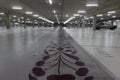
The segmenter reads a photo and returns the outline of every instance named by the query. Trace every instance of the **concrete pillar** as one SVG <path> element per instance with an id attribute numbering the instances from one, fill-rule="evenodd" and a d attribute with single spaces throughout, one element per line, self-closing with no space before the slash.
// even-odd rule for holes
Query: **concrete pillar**
<path id="1" fill-rule="evenodd" d="M 24 26 L 22 27 L 26 28 L 26 17 L 24 17 Z"/>
<path id="2" fill-rule="evenodd" d="M 86 20 L 82 19 L 82 28 L 86 27 L 85 26 L 85 21 Z"/>
<path id="3" fill-rule="evenodd" d="M 114 25 L 114 20 L 111 20 L 111 25 Z"/>
<path id="4" fill-rule="evenodd" d="M 96 15 L 94 15 L 93 22 L 93 30 L 96 30 Z"/>
<path id="5" fill-rule="evenodd" d="M 10 14 L 8 13 L 6 13 L 6 28 L 9 29 L 10 29 Z"/>
<path id="6" fill-rule="evenodd" d="M 38 20 L 38 27 L 40 27 L 40 22 Z"/>
<path id="7" fill-rule="evenodd" d="M 34 20 L 33 18 L 33 22 L 32 25 L 34 29 L 35 26 Z"/>

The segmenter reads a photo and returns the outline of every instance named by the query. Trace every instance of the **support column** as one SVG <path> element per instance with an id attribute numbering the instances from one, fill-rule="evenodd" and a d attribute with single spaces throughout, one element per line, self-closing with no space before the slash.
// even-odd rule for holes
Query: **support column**
<path id="1" fill-rule="evenodd" d="M 32 22 L 33 29 L 35 27 L 34 20 L 33 18 L 33 24 Z"/>
<path id="2" fill-rule="evenodd" d="M 40 27 L 40 21 L 38 21 L 38 27 Z"/>
<path id="3" fill-rule="evenodd" d="M 6 13 L 6 28 L 9 29 L 10 29 L 10 14 L 8 13 Z"/>
<path id="4" fill-rule="evenodd" d="M 94 15 L 93 22 L 93 30 L 96 30 L 96 15 Z"/>
<path id="5" fill-rule="evenodd" d="M 24 17 L 24 28 L 26 28 L 26 17 Z"/>
<path id="6" fill-rule="evenodd" d="M 85 26 L 85 21 L 86 20 L 82 19 L 82 28 L 86 27 Z"/>
<path id="7" fill-rule="evenodd" d="M 111 25 L 114 25 L 114 20 L 111 20 Z"/>

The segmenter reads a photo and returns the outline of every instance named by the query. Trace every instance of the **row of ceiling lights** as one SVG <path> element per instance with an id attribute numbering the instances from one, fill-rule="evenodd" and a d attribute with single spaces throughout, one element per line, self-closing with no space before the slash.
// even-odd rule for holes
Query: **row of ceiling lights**
<path id="1" fill-rule="evenodd" d="M 57 14 L 55 13 L 57 13 L 56 10 L 51 11 L 55 14 L 56 19 L 58 23 L 59 25 L 60 23 L 60 22 Z M 50 5 L 54 4 L 53 3 L 52 0 L 49 0 Z M 61 5 L 61 3 L 58 4 Z"/>
<path id="2" fill-rule="evenodd" d="M 78 14 L 74 14 L 73 16 L 75 17 L 72 17 L 65 21 L 64 24 L 65 24 L 73 19 L 77 16 L 82 16 Z M 87 8 L 88 7 L 98 6 L 98 4 L 86 4 Z M 56 14 L 56 10 L 53 10 L 53 14 L 54 13 L 56 18 L 58 22 L 59 24 L 60 22 L 57 15 Z M 81 11 L 78 11 L 78 13 L 85 13 L 87 12 L 83 10 L 79 10 Z M 49 0 L 50 5 L 54 4 L 53 3 L 52 0 Z M 69 17 L 69 15 L 66 15 L 66 17 Z"/>
<path id="3" fill-rule="evenodd" d="M 64 23 L 65 24 L 70 21 L 74 19 L 76 19 L 74 18 L 79 16 L 80 17 L 84 16 L 79 14 L 83 14 L 87 12 L 84 10 L 79 10 L 77 14 L 73 14 L 73 16 L 66 20 Z M 97 4 L 86 4 L 87 7 L 96 7 L 100 5 Z M 115 11 L 110 11 L 106 13 L 108 14 L 106 15 L 110 16 L 115 13 L 117 12 Z M 99 14 L 95 16 L 99 17 L 102 17 L 104 15 L 102 14 Z M 91 17 L 91 19 L 95 17 L 92 16 L 88 18 L 86 16 L 85 19 L 90 19 Z M 115 18 L 117 16 L 112 16 L 112 18 Z M 66 17 L 69 17 L 69 15 L 66 15 Z M 103 19 L 105 18 L 100 18 Z"/>
<path id="4" fill-rule="evenodd" d="M 25 14 L 32 15 L 33 14 L 33 16 L 34 17 L 41 19 L 45 21 L 53 24 L 54 22 L 47 19 L 39 16 L 38 14 L 34 14 L 33 13 L 32 11 L 26 11 Z M 13 6 L 12 9 L 15 10 L 22 10 L 24 8 L 21 6 Z M 6 13 L 1 12 L 0 15 L 4 15 Z"/>
<path id="5" fill-rule="evenodd" d="M 16 22 L 16 21 L 19 22 L 23 22 L 32 23 L 34 22 L 29 19 L 31 18 L 26 18 L 26 21 L 23 21 L 24 17 L 18 18 L 18 20 L 16 15 L 11 16 L 13 17 L 13 20 L 11 21 Z M 5 15 L 5 13 L 1 12 L 0 11 L 0 15 Z M 38 23 L 38 21 L 36 20 L 33 21 L 36 23 Z M 2 19 L 0 16 L 0 21 Z M 41 23 L 45 23 L 47 22 L 43 22 Z M 16 17 L 17 20 L 15 20 Z"/>
<path id="6" fill-rule="evenodd" d="M 77 14 L 73 14 L 73 17 L 71 17 L 64 22 L 64 24 L 65 24 L 70 21 L 74 19 L 76 18 L 74 17 L 79 17 L 77 16 L 82 17 L 84 15 Z M 117 17 L 112 14 L 115 14 L 117 12 L 115 11 L 109 11 L 108 13 L 107 11 L 107 16 L 110 16 L 113 15 L 112 17 L 113 18 Z M 88 18 L 89 17 L 84 16 L 84 19 L 88 20 L 89 19 L 93 19 L 95 17 L 92 16 Z M 104 15 L 102 14 L 99 14 L 95 16 L 99 17 L 102 17 Z M 78 11 L 78 13 L 86 13 L 86 11 Z M 66 15 L 67 18 L 69 15 Z M 102 21 L 104 18 L 101 18 Z"/>
<path id="7" fill-rule="evenodd" d="M 74 19 L 76 19 L 74 18 L 78 16 L 82 17 L 83 16 L 79 14 L 83 14 L 87 12 L 84 10 L 80 10 L 76 13 L 78 14 L 73 14 L 73 16 L 66 20 L 64 23 L 65 24 Z M 97 4 L 86 4 L 87 7 L 96 7 L 100 5 Z M 66 15 L 66 17 L 69 17 L 69 15 Z"/>

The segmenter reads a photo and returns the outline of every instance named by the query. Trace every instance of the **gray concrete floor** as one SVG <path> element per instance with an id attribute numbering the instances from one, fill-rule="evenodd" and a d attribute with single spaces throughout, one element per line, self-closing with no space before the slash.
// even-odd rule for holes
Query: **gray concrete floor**
<path id="1" fill-rule="evenodd" d="M 48 44 L 52 38 L 52 34 L 54 31 L 54 29 L 52 28 L 26 28 L 28 29 L 20 28 L 13 28 L 9 30 L 4 29 L 0 29 L 0 80 L 28 80 L 28 75 L 31 70 L 31 69 L 34 64 L 34 63 L 39 57 L 43 52 L 44 49 Z"/>
<path id="2" fill-rule="evenodd" d="M 110 71 L 119 78 L 120 78 L 120 68 L 119 70 L 120 66 L 120 29 L 112 30 L 103 30 L 93 31 L 92 29 L 88 28 L 65 28 L 66 31 L 72 36 L 74 40 L 80 44 L 89 54 L 95 58 L 100 62 Z"/>
<path id="3" fill-rule="evenodd" d="M 54 34 L 55 30 L 54 28 L 25 28 L 27 29 L 21 28 L 13 28 L 9 30 L 1 28 L 0 29 L 0 80 L 28 80 L 28 77 L 29 71 L 31 71 L 31 68 L 40 56 L 42 55 L 43 51 L 45 48 L 53 38 L 53 35 L 51 34 Z M 120 31 L 119 29 L 114 31 L 107 30 L 93 31 L 92 29 L 84 28 L 86 29 L 78 28 L 65 28 L 65 29 L 73 38 L 76 41 L 86 50 L 88 51 L 88 53 L 94 57 L 99 61 L 115 75 L 120 78 L 120 68 L 119 70 L 120 64 L 120 41 Z"/>

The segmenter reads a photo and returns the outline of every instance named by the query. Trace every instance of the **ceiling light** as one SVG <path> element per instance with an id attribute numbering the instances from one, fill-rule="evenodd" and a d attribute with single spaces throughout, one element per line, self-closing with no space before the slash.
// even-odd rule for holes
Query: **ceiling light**
<path id="1" fill-rule="evenodd" d="M 38 17 L 40 19 L 43 17 Z"/>
<path id="2" fill-rule="evenodd" d="M 28 17 L 27 20 L 30 20 Z"/>
<path id="3" fill-rule="evenodd" d="M 66 17 L 69 17 L 69 15 L 66 15 Z"/>
<path id="4" fill-rule="evenodd" d="M 39 15 L 38 14 L 34 14 L 33 17 L 39 17 Z"/>
<path id="5" fill-rule="evenodd" d="M 116 11 L 110 11 L 107 13 L 111 14 L 116 13 Z"/>
<path id="6" fill-rule="evenodd" d="M 112 21 L 111 20 L 107 21 L 111 23 Z"/>
<path id="7" fill-rule="evenodd" d="M 62 5 L 62 3 L 59 3 L 59 5 Z"/>
<path id="8" fill-rule="evenodd" d="M 53 10 L 53 13 L 56 13 L 56 10 Z"/>
<path id="9" fill-rule="evenodd" d="M 81 16 L 78 14 L 74 14 L 72 15 L 76 17 L 77 16 Z"/>
<path id="10" fill-rule="evenodd" d="M 103 14 L 98 14 L 97 17 L 99 17 L 103 16 Z"/>
<path id="11" fill-rule="evenodd" d="M 6 13 L 1 12 L 0 15 L 4 15 Z"/>
<path id="12" fill-rule="evenodd" d="M 71 17 L 65 21 L 64 24 L 65 24 L 74 19 L 76 17 Z"/>
<path id="13" fill-rule="evenodd" d="M 21 19 L 24 19 L 24 17 L 21 17 Z"/>
<path id="14" fill-rule="evenodd" d="M 120 20 L 116 20 L 118 23 Z"/>
<path id="15" fill-rule="evenodd" d="M 26 14 L 33 14 L 33 12 L 29 11 L 27 11 Z"/>
<path id="16" fill-rule="evenodd" d="M 109 13 L 108 12 L 107 16 L 113 15 Z"/>
<path id="17" fill-rule="evenodd" d="M 24 9 L 20 6 L 13 6 L 12 9 L 20 10 Z"/>
<path id="18" fill-rule="evenodd" d="M 101 18 L 102 21 L 104 18 Z"/>
<path id="19" fill-rule="evenodd" d="M 85 16 L 84 18 L 85 20 L 89 20 L 89 18 Z"/>
<path id="20" fill-rule="evenodd" d="M 84 15 L 79 15 L 81 17 Z"/>
<path id="21" fill-rule="evenodd" d="M 49 0 L 49 2 L 52 6 L 53 3 L 52 0 Z"/>
<path id="22" fill-rule="evenodd" d="M 58 24 L 60 24 L 60 22 L 58 16 L 59 15 L 55 15 L 55 16 L 57 20 Z"/>
<path id="23" fill-rule="evenodd" d="M 17 15 L 12 16 L 15 18 L 16 16 Z"/>
<path id="24" fill-rule="evenodd" d="M 92 19 L 95 17 L 90 17 Z"/>
<path id="25" fill-rule="evenodd" d="M 87 12 L 83 10 L 79 10 L 81 11 L 78 11 L 78 13 L 85 13 Z"/>
<path id="26" fill-rule="evenodd" d="M 115 18 L 117 16 L 112 16 L 112 18 Z"/>
<path id="27" fill-rule="evenodd" d="M 98 6 L 98 4 L 86 4 L 86 6 L 91 7 Z"/>
<path id="28" fill-rule="evenodd" d="M 41 19 L 47 22 L 54 24 L 54 22 L 42 17 L 39 17 L 39 19 Z"/>

